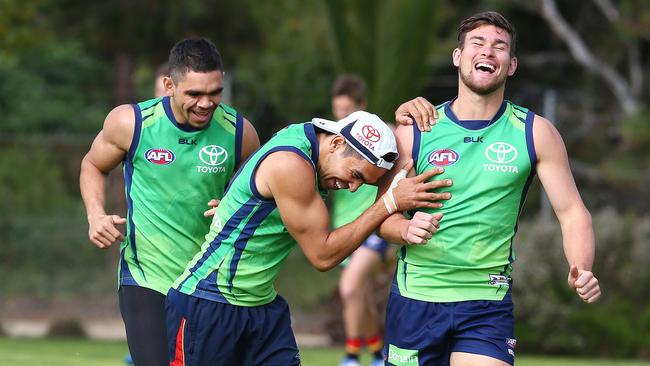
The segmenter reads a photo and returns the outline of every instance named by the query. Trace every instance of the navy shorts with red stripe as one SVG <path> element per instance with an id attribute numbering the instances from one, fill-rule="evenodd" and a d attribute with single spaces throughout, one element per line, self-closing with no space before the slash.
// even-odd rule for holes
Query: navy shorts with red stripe
<path id="1" fill-rule="evenodd" d="M 197 366 L 210 365 L 247 366 L 266 365 L 273 366 L 300 365 L 299 353 L 291 325 L 289 309 L 285 300 L 278 295 L 270 304 L 251 307 L 237 306 L 187 295 L 171 289 L 167 295 L 166 308 L 168 346 L 170 366 Z"/>

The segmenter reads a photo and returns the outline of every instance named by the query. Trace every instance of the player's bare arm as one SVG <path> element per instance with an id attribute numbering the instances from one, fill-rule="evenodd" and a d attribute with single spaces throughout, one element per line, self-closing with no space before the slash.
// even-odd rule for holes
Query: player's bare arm
<path id="1" fill-rule="evenodd" d="M 238 170 L 246 161 L 260 146 L 259 138 L 255 128 L 248 119 L 244 118 L 242 138 L 242 149 L 239 164 L 235 169 Z M 203 215 L 206 217 L 210 217 L 214 215 L 220 201 L 217 199 L 210 199 L 207 204 L 209 209 L 205 211 Z"/>
<path id="2" fill-rule="evenodd" d="M 316 190 L 316 183 L 312 166 L 304 159 L 293 153 L 287 152 L 276 152 L 267 157 L 258 169 L 255 180 L 259 191 L 265 197 L 272 197 L 276 203 L 284 224 L 289 232 L 296 240 L 312 265 L 319 270 L 325 271 L 334 267 L 355 250 L 366 237 L 389 215 L 383 201 L 379 200 L 354 221 L 332 232 L 329 229 L 329 217 L 326 205 Z M 394 192 L 395 199 L 401 209 L 408 210 L 418 207 L 432 207 L 436 195 L 426 191 L 430 185 L 424 182 L 430 175 L 415 177 L 403 180 Z"/>
<path id="3" fill-rule="evenodd" d="M 565 254 L 570 268 L 568 278 L 569 284 L 584 301 L 589 303 L 595 301 L 600 297 L 601 293 L 597 278 L 591 273 L 595 252 L 595 242 L 591 216 L 584 204 L 576 187 L 569 165 L 566 149 L 560 134 L 549 121 L 539 116 L 535 116 L 533 130 L 535 150 L 537 157 L 537 173 L 548 197 L 561 226 Z"/>
<path id="4" fill-rule="evenodd" d="M 438 229 L 443 215 L 439 213 L 433 215 L 419 211 L 412 219 L 408 219 L 400 212 L 396 212 L 386 219 L 381 225 L 379 229 L 379 234 L 387 240 L 394 243 L 404 244 L 408 243 L 413 244 L 425 244 Z M 389 188 L 393 180 L 400 170 L 407 162 L 412 161 L 413 127 L 408 125 L 401 125 L 396 128 L 395 133 L 399 153 L 399 157 L 392 170 L 383 177 L 380 182 L 378 196 L 383 195 Z M 452 196 L 447 192 L 437 192 L 435 198 L 436 201 L 432 207 L 438 208 L 442 207 L 443 203 L 438 201 L 449 199 Z M 430 182 L 432 189 L 437 189 L 451 185 L 451 180 L 443 180 Z M 437 170 L 432 170 L 434 174 L 439 174 L 443 172 L 442 167 Z M 409 169 L 408 175 L 413 175 L 415 170 Z"/>
<path id="5" fill-rule="evenodd" d="M 426 99 L 422 97 L 417 97 L 400 105 L 395 112 L 395 120 L 400 125 L 412 125 L 413 123 L 412 116 L 420 131 L 431 131 L 431 126 L 435 125 L 438 115 L 435 106 Z"/>
<path id="6" fill-rule="evenodd" d="M 133 108 L 129 105 L 121 105 L 112 110 L 105 119 L 103 127 L 93 142 L 90 149 L 81 162 L 80 181 L 80 191 L 86 208 L 89 225 L 89 239 L 99 248 L 108 248 L 113 244 L 124 239 L 123 234 L 118 230 L 117 225 L 125 224 L 125 219 L 117 215 L 107 215 L 104 208 L 106 175 L 121 162 L 128 151 L 134 133 L 135 119 Z"/>

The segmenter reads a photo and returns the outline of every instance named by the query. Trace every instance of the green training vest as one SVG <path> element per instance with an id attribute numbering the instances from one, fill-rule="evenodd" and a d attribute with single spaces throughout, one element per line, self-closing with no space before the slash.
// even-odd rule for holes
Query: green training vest
<path id="1" fill-rule="evenodd" d="M 172 112 L 169 96 L 146 101 L 133 105 L 136 119 L 132 143 L 123 163 L 126 199 L 128 208 L 126 238 L 120 247 L 119 284 L 141 286 L 166 294 L 174 280 L 181 274 L 188 262 L 199 251 L 204 235 L 209 231 L 210 218 L 203 217 L 203 212 L 208 209 L 207 202 L 213 198 L 220 199 L 228 182 L 232 176 L 241 156 L 241 138 L 243 130 L 243 118 L 234 110 L 223 103 L 215 110 L 212 120 L 205 128 L 196 129 L 184 124 L 177 123 Z"/>
<path id="2" fill-rule="evenodd" d="M 512 240 L 516 230 L 517 220 L 529 185 L 534 175 L 535 157 L 532 135 L 533 113 L 506 100 L 491 121 L 458 121 L 450 107 L 451 101 L 437 107 L 440 118 L 430 132 L 420 133 L 414 126 L 413 156 L 418 174 L 440 166 L 446 171 L 433 179 L 453 179 L 453 187 L 438 190 L 452 192 L 452 199 L 443 202 L 444 208 L 423 210 L 431 213 L 440 212 L 444 214 L 438 232 L 424 245 L 402 246 L 399 255 L 395 281 L 402 296 L 419 300 L 433 302 L 452 302 L 470 300 L 502 300 L 509 288 L 512 263 L 515 259 Z"/>

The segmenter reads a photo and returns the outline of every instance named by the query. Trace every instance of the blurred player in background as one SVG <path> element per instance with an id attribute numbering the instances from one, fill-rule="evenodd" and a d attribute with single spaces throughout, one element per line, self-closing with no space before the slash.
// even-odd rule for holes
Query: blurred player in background
<path id="1" fill-rule="evenodd" d="M 377 290 L 377 275 L 380 275 L 380 264 L 386 261 L 389 244 L 373 232 L 342 264 L 343 268 L 338 286 L 343 308 L 342 314 L 345 336 L 345 355 L 339 366 L 356 366 L 361 365 L 359 357 L 363 347 L 367 347 L 372 356 L 371 366 L 383 365 L 382 347 L 383 307 L 376 303 L 377 296 L 385 302 L 388 293 L 378 296 L 373 292 Z M 332 201 L 331 222 L 334 229 L 350 223 L 374 203 L 377 195 L 377 186 L 363 185 L 353 192 L 348 190 L 338 190 L 331 193 Z M 350 74 L 345 74 L 338 77 L 333 84 L 331 91 L 332 112 L 336 120 L 343 119 L 353 112 L 366 109 L 367 105 L 365 83 L 360 77 Z"/>
<path id="2" fill-rule="evenodd" d="M 129 105 L 120 105 L 111 111 L 81 164 L 80 187 L 89 223 L 89 238 L 99 248 L 105 249 L 121 241 L 119 271 L 119 303 L 126 330 L 129 349 L 136 366 L 157 366 L 168 365 L 164 308 L 165 297 L 173 281 L 181 274 L 187 263 L 199 250 L 207 232 L 214 209 L 237 168 L 259 145 L 257 134 L 251 123 L 230 107 L 221 102 L 223 87 L 223 67 L 221 57 L 213 43 L 206 39 L 194 38 L 180 41 L 171 49 L 168 63 L 169 73 L 163 77 L 164 97 Z M 128 211 L 126 218 L 106 213 L 104 208 L 105 176 L 122 162 Z M 126 224 L 126 236 L 117 228 Z"/>
<path id="3" fill-rule="evenodd" d="M 165 77 L 169 77 L 169 68 L 167 63 L 163 63 L 157 68 L 155 77 L 154 86 L 154 97 L 158 98 L 166 96 Z"/>

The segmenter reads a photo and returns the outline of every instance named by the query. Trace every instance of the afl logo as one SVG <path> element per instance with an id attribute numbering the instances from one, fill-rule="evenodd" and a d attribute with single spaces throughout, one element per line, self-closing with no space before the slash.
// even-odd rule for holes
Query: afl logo
<path id="1" fill-rule="evenodd" d="M 459 159 L 459 155 L 454 150 L 448 149 L 442 149 L 433 152 L 428 155 L 427 160 L 431 165 L 440 166 L 447 166 L 455 163 Z"/>
<path id="2" fill-rule="evenodd" d="M 495 163 L 504 164 L 509 163 L 513 161 L 518 157 L 518 153 L 514 146 L 504 142 L 497 142 L 488 146 L 485 151 L 485 155 L 487 159 Z"/>
<path id="3" fill-rule="evenodd" d="M 162 148 L 149 148 L 144 154 L 144 156 L 148 161 L 157 165 L 166 165 L 171 164 L 175 160 L 175 156 L 173 152 L 169 150 Z"/>
<path id="4" fill-rule="evenodd" d="M 373 127 L 369 125 L 366 125 L 362 127 L 362 133 L 365 138 L 372 142 L 377 142 L 380 140 L 381 136 L 378 130 Z"/>
<path id="5" fill-rule="evenodd" d="M 209 145 L 202 148 L 199 153 L 199 157 L 202 162 L 207 165 L 212 166 L 217 166 L 223 164 L 226 160 L 228 156 L 227 151 L 223 147 L 216 145 Z"/>

